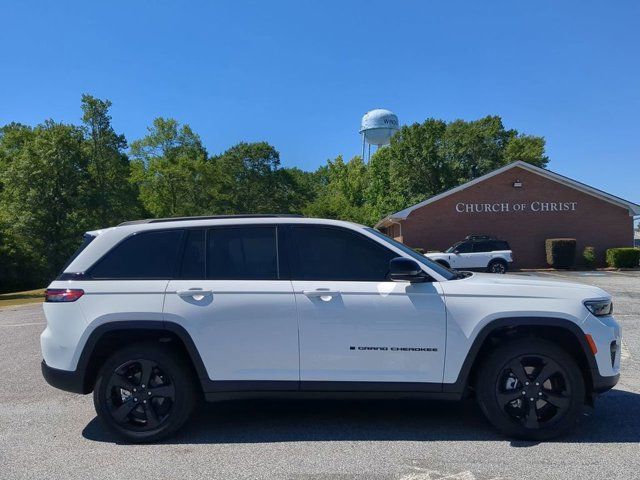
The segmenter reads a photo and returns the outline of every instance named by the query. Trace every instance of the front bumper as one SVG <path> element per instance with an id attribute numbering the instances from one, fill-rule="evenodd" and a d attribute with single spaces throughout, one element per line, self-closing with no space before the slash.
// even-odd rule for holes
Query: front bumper
<path id="1" fill-rule="evenodd" d="M 76 370 L 70 371 L 58 369 L 48 366 L 44 360 L 43 360 L 41 364 L 42 375 L 48 384 L 56 388 L 73 393 L 85 394 L 89 392 L 84 384 L 84 372 Z"/>

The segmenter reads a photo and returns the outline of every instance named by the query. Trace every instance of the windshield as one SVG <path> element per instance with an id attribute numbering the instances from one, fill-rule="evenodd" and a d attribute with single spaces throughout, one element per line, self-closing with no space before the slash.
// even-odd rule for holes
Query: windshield
<path id="1" fill-rule="evenodd" d="M 448 280 L 452 280 L 458 278 L 458 275 L 454 272 L 422 255 L 409 247 L 372 228 L 366 228 L 367 231 L 374 234 L 378 237 L 389 243 L 420 262 L 427 265 L 431 269 Z"/>
<path id="2" fill-rule="evenodd" d="M 444 253 L 451 253 L 463 242 L 457 242 L 452 246 L 447 249 Z"/>

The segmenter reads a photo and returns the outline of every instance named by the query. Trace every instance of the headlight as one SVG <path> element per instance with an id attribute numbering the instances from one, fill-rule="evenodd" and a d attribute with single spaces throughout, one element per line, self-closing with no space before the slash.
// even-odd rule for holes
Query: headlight
<path id="1" fill-rule="evenodd" d="M 607 316 L 613 314 L 613 305 L 611 300 L 589 300 L 584 302 L 585 307 L 595 316 Z"/>

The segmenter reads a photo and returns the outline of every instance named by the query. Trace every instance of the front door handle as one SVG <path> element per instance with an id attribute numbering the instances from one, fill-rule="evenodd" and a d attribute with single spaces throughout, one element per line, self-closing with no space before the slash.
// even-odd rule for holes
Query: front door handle
<path id="1" fill-rule="evenodd" d="M 322 289 L 318 289 L 314 290 L 303 290 L 302 293 L 309 298 L 319 298 L 324 301 L 329 301 L 333 298 L 338 296 L 342 293 L 336 290 Z"/>
<path id="2" fill-rule="evenodd" d="M 213 293 L 211 290 L 206 290 L 198 288 L 192 288 L 194 289 L 182 290 L 177 290 L 176 293 L 179 296 L 184 298 L 187 297 L 192 297 L 193 299 L 198 301 Z"/>

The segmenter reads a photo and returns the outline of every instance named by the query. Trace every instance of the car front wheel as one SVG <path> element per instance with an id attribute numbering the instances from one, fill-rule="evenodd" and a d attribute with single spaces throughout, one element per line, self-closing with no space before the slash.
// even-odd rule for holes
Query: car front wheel
<path id="1" fill-rule="evenodd" d="M 523 338 L 498 348 L 489 355 L 481 366 L 476 385 L 477 396 L 481 409 L 492 424 L 507 435 L 512 437 L 532 440 L 544 440 L 556 437 L 567 432 L 575 425 L 583 410 L 585 395 L 584 379 L 576 362 L 570 355 L 553 343 L 537 338 Z"/>
<path id="2" fill-rule="evenodd" d="M 94 405 L 99 418 L 108 429 L 129 441 L 139 443 L 156 441 L 172 435 L 187 421 L 194 407 L 196 397 L 193 376 L 189 367 L 181 358 L 164 345 L 149 343 L 141 343 L 126 347 L 112 355 L 101 368 L 94 389 Z"/>

